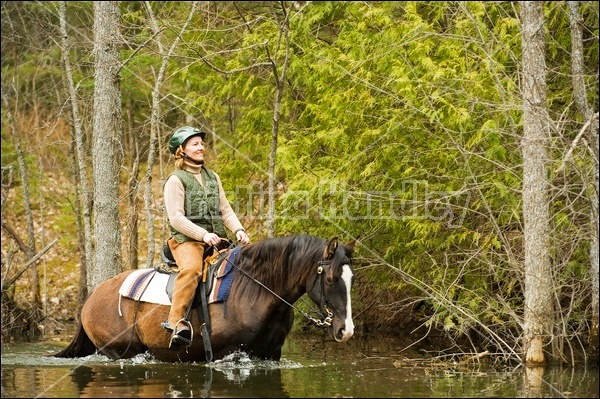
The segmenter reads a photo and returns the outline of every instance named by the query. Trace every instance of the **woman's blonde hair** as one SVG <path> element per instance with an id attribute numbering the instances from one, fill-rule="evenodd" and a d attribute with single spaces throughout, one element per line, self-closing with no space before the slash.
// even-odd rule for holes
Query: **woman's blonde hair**
<path id="1" fill-rule="evenodd" d="M 174 155 L 175 159 L 175 167 L 179 169 L 183 169 L 183 167 L 184 159 L 182 155 L 183 151 L 181 144 L 177 149 Z"/>

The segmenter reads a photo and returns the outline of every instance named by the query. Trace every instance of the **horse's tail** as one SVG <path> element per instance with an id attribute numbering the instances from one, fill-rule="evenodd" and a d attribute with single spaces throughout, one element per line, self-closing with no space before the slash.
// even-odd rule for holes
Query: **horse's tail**
<path id="1" fill-rule="evenodd" d="M 77 330 L 75 335 L 72 341 L 66 348 L 55 354 L 50 356 L 62 358 L 72 358 L 83 357 L 94 354 L 96 353 L 97 349 L 88 336 L 83 327 L 81 319 L 78 324 Z"/>

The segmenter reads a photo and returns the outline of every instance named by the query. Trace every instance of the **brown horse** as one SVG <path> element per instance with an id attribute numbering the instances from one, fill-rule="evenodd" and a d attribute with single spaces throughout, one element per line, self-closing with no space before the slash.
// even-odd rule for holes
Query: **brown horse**
<path id="1" fill-rule="evenodd" d="M 305 292 L 318 307 L 324 320 L 310 319 L 328 327 L 329 332 L 336 341 L 345 342 L 353 335 L 354 325 L 352 320 L 350 292 L 353 280 L 352 257 L 355 243 L 339 244 L 337 238 L 326 240 L 308 234 L 268 239 L 242 247 L 236 261 L 235 274 L 227 301 L 209 304 L 208 309 L 211 327 L 210 342 L 214 361 L 240 349 L 256 359 L 280 360 L 282 346 L 292 327 L 294 316 L 294 304 Z M 126 271 L 98 285 L 83 306 L 77 332 L 69 346 L 53 356 L 60 357 L 82 357 L 98 352 L 112 359 L 129 358 L 148 351 L 158 360 L 169 362 L 207 361 L 201 333 L 201 323 L 195 311 L 190 314 L 194 333 L 192 345 L 169 350 L 170 334 L 160 324 L 168 318 L 169 306 L 140 302 L 120 296 L 119 289 L 125 279 L 132 271 Z"/>

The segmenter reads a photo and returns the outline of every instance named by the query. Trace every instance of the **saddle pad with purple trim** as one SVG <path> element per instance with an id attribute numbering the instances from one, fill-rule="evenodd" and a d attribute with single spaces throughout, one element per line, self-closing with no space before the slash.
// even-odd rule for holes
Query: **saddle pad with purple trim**
<path id="1" fill-rule="evenodd" d="M 232 273 L 233 267 L 237 262 L 237 257 L 242 247 L 235 247 L 218 266 L 218 270 L 214 274 L 212 289 L 209 295 L 208 303 L 222 302 L 226 300 L 229 294 L 234 275 L 236 273 Z"/>

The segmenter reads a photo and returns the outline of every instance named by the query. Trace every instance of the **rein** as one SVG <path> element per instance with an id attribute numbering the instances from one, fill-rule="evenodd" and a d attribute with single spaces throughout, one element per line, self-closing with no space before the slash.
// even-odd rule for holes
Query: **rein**
<path id="1" fill-rule="evenodd" d="M 287 301 L 280 296 L 271 289 L 245 271 L 238 267 L 235 263 L 231 263 L 227 257 L 225 260 L 227 262 L 245 275 L 259 285 L 264 288 L 286 304 L 320 327 L 326 326 L 327 327 L 331 325 L 333 315 L 329 310 L 327 306 L 327 302 L 324 296 L 324 288 L 323 269 L 322 265 L 330 264 L 334 259 L 328 260 L 322 259 L 318 262 L 320 266 L 316 269 L 318 275 L 313 284 L 313 287 L 319 277 L 321 281 L 321 304 L 326 311 L 327 315 L 322 314 L 319 309 L 315 310 L 313 305 L 302 298 L 300 298 L 308 307 L 312 309 L 312 312 L 320 314 L 323 320 L 316 319 Z M 230 248 L 236 245 L 237 241 L 230 245 Z"/>

